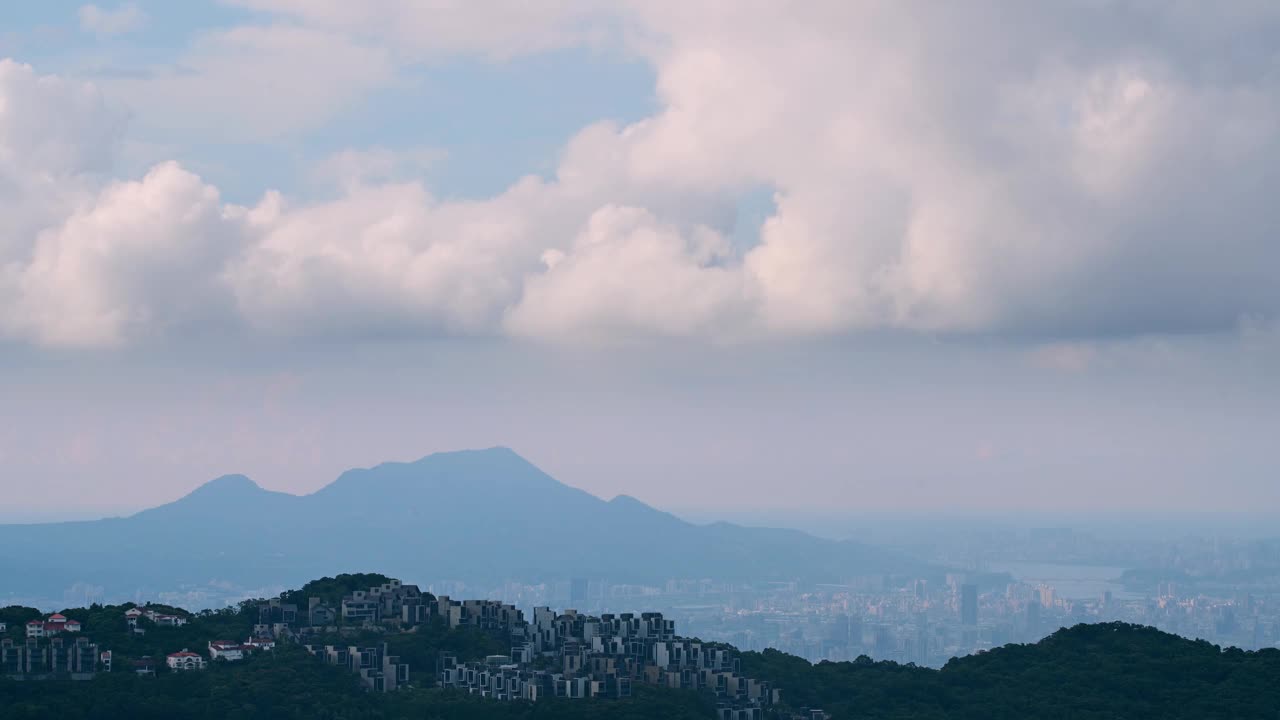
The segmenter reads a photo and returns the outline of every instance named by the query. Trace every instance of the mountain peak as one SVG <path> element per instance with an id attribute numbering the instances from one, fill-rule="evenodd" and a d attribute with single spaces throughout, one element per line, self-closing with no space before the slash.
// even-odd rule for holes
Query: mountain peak
<path id="1" fill-rule="evenodd" d="M 220 494 L 262 491 L 261 487 L 248 477 L 242 474 L 227 474 L 209 481 L 196 488 L 190 495 L 200 494 L 204 495 L 214 493 Z"/>
<path id="2" fill-rule="evenodd" d="M 531 481 L 535 484 L 558 483 L 535 465 L 508 447 L 496 446 L 490 448 L 440 452 L 428 455 L 409 465 L 429 476 L 449 476 L 474 480 L 482 480 L 503 485 L 527 483 Z"/>
<path id="3" fill-rule="evenodd" d="M 632 496 L 620 493 L 607 503 L 618 517 L 627 517 L 646 522 L 661 522 L 668 525 L 673 523 L 681 525 L 688 525 L 684 521 L 664 511 L 655 508 Z"/>
<path id="4" fill-rule="evenodd" d="M 206 482 L 179 499 L 164 505 L 139 512 L 133 517 L 162 517 L 173 518 L 220 513 L 242 512 L 247 508 L 262 507 L 264 503 L 270 504 L 278 498 L 289 498 L 294 496 L 265 490 L 248 477 L 241 474 L 228 474 Z"/>
<path id="5" fill-rule="evenodd" d="M 609 503 L 621 507 L 642 507 L 648 509 L 652 509 L 648 505 L 632 496 L 624 494 L 618 494 Z"/>
<path id="6" fill-rule="evenodd" d="M 488 448 L 438 452 L 410 462 L 386 462 L 370 468 L 357 468 L 346 471 L 333 482 L 316 492 L 316 497 L 350 499 L 367 494 L 373 486 L 385 491 L 407 492 L 444 491 L 471 494 L 490 492 L 495 488 L 520 489 L 546 489 L 560 486 L 559 482 L 509 448 L 498 446 Z"/>
<path id="7" fill-rule="evenodd" d="M 533 465 L 507 446 L 494 446 L 488 448 L 455 450 L 438 452 L 427 455 L 418 460 L 413 464 L 425 464 L 447 462 L 498 462 L 502 461 L 509 462 L 515 461 L 524 464 Z"/>

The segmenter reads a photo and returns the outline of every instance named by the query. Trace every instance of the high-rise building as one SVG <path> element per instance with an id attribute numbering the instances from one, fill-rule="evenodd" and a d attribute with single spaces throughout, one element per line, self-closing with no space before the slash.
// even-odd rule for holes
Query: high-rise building
<path id="1" fill-rule="evenodd" d="M 588 610 L 587 606 L 588 598 L 588 579 L 576 578 L 571 580 L 570 587 L 570 607 L 582 611 Z"/>
<path id="2" fill-rule="evenodd" d="M 978 617 L 978 597 L 977 586 L 973 584 L 963 584 L 960 588 L 961 601 L 960 606 L 961 621 L 963 625 L 973 626 L 977 625 Z"/>
<path id="3" fill-rule="evenodd" d="M 860 615 L 854 615 L 849 618 L 849 635 L 848 633 L 850 647 L 856 648 L 861 646 L 863 642 L 862 638 L 863 634 L 863 622 Z"/>
<path id="4" fill-rule="evenodd" d="M 921 627 L 916 630 L 912 661 L 919 665 L 927 665 L 929 658 L 929 636 L 927 627 Z"/>
<path id="5" fill-rule="evenodd" d="M 847 646 L 849 642 L 849 637 L 850 625 L 849 616 L 845 614 L 836 614 L 827 625 L 826 630 L 826 638 L 829 643 L 842 648 Z"/>

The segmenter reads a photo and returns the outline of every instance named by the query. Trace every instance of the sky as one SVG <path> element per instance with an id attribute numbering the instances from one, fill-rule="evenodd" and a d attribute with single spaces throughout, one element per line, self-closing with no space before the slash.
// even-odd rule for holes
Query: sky
<path id="1" fill-rule="evenodd" d="M 459 448 L 509 446 L 563 481 L 604 497 L 628 494 L 662 508 L 695 512 L 1280 512 L 1280 203 L 1280 5 L 1261 1 L 920 2 L 609 1 L 221 0 L 90 5 L 52 0 L 0 6 L 0 522 L 103 516 L 169 502 L 219 474 L 244 472 L 268 489 L 309 493 L 348 469 Z"/>

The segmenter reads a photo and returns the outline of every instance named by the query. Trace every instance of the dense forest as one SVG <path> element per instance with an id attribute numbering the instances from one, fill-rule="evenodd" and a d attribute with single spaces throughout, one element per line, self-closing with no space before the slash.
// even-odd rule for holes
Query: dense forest
<path id="1" fill-rule="evenodd" d="M 507 651 L 504 641 L 473 628 L 450 629 L 436 622 L 411 633 L 346 637 L 347 644 L 384 641 L 412 667 L 411 687 L 386 695 L 366 692 L 352 673 L 316 661 L 299 647 L 287 643 L 238 663 L 215 662 L 206 672 L 167 673 L 162 658 L 180 647 L 203 648 L 210 639 L 244 638 L 257 618 L 256 603 L 244 603 L 240 607 L 193 614 L 185 627 L 148 627 L 145 636 L 128 631 L 121 613 L 131 605 L 66 610 L 64 614 L 82 621 L 93 639 L 116 654 L 115 670 L 88 681 L 16 681 L 0 677 L 0 715 L 4 720 L 144 718 L 325 718 L 336 720 L 491 718 L 495 720 L 689 718 L 715 718 L 715 698 L 707 694 L 636 686 L 634 698 L 626 700 L 546 700 L 535 703 L 491 701 L 430 687 L 436 654 L 445 651 L 466 659 Z M 1067 628 L 1033 645 L 1012 645 L 954 660 L 940 670 L 868 660 L 815 664 L 775 651 L 742 654 L 744 673 L 780 687 L 786 708 L 818 707 L 838 718 L 1066 718 L 1085 720 L 1148 718 L 1252 718 L 1280 720 L 1280 650 L 1230 650 L 1133 625 L 1110 623 Z M 318 581 L 300 590 L 331 596 L 380 576 L 341 576 Z M 38 615 L 32 608 L 0 608 L 0 619 L 9 622 L 11 638 L 24 620 Z M 132 662 L 146 655 L 162 661 L 155 676 L 135 675 Z"/>
<path id="2" fill-rule="evenodd" d="M 941 671 L 861 658 L 855 662 L 810 664 L 801 659 L 775 651 L 743 654 L 744 673 L 775 682 L 791 705 L 807 704 L 822 708 L 836 718 L 896 719 L 963 718 L 1068 718 L 1072 720 L 1112 720 L 1146 718 L 1227 719 L 1253 718 L 1280 719 L 1280 650 L 1245 652 L 1181 638 L 1151 628 L 1121 623 L 1104 623 L 1065 628 L 1035 644 L 1006 646 L 951 661 Z"/>

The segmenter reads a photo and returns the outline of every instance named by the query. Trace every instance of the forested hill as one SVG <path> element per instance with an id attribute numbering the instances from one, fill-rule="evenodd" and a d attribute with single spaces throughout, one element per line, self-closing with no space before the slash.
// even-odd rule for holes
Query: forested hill
<path id="1" fill-rule="evenodd" d="M 1203 719 L 1280 718 L 1280 649 L 1255 652 L 1220 648 L 1203 641 L 1192 641 L 1151 628 L 1121 623 L 1105 623 L 1065 628 L 1033 645 L 1011 645 L 953 660 L 940 670 L 861 659 L 856 662 L 811 664 L 776 651 L 743 654 L 744 673 L 775 682 L 791 705 L 807 704 L 823 708 L 835 718 L 881 719 L 977 718 L 1068 718 L 1072 720 Z"/>
<path id="2" fill-rule="evenodd" d="M 953 661 L 940 670 L 865 660 L 817 665 L 774 651 L 743 654 L 743 670 L 751 676 L 774 681 L 789 707 L 821 707 L 835 718 L 1010 718 L 1065 718 L 1084 720 L 1166 718 L 1280 719 L 1280 651 L 1243 652 L 1184 639 L 1148 628 L 1122 624 L 1100 624 L 1065 629 L 1036 644 L 1009 646 Z M 586 718 L 715 718 L 714 698 L 690 692 L 637 687 L 636 697 L 626 700 L 549 700 L 533 704 L 493 701 L 432 689 L 412 688 L 385 695 L 363 692 L 352 674 L 317 662 L 296 647 L 287 645 L 239 664 L 218 664 L 201 673 L 172 673 L 144 679 L 129 672 L 104 673 L 92 681 L 17 682 L 0 678 L 0 715 L 6 720 L 139 718 L 392 720 L 397 718 L 539 720 Z M 440 633 L 412 639 L 421 662 L 430 648 L 481 654 L 489 650 L 482 640 Z"/>

